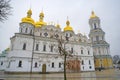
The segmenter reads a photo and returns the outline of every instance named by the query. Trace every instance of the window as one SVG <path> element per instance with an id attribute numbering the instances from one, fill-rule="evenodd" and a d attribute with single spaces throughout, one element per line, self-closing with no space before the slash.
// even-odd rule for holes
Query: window
<path id="1" fill-rule="evenodd" d="M 23 46 L 23 50 L 26 50 L 26 43 L 24 43 Z"/>
<path id="2" fill-rule="evenodd" d="M 98 28 L 96 27 L 96 23 L 94 23 L 94 29 Z"/>
<path id="3" fill-rule="evenodd" d="M 40 50 L 39 49 L 39 44 L 36 44 L 36 51 Z"/>
<path id="4" fill-rule="evenodd" d="M 61 68 L 61 63 L 59 63 L 59 68 Z"/>
<path id="5" fill-rule="evenodd" d="M 32 30 L 31 29 L 30 34 L 32 34 Z"/>
<path id="6" fill-rule="evenodd" d="M 90 59 L 89 61 L 89 65 L 91 65 Z"/>
<path id="7" fill-rule="evenodd" d="M 22 33 L 22 29 L 21 27 L 21 31 Z"/>
<path id="8" fill-rule="evenodd" d="M 54 62 L 52 62 L 52 68 L 54 68 Z"/>
<path id="9" fill-rule="evenodd" d="M 1 67 L 3 64 L 3 60 L 1 63 Z"/>
<path id="10" fill-rule="evenodd" d="M 40 33 L 40 36 L 42 36 L 42 33 Z"/>
<path id="11" fill-rule="evenodd" d="M 96 36 L 96 41 L 99 41 L 99 36 Z"/>
<path id="12" fill-rule="evenodd" d="M 104 36 L 102 36 L 102 40 L 104 40 Z"/>
<path id="13" fill-rule="evenodd" d="M 84 71 L 84 67 L 83 65 L 83 69 Z"/>
<path id="14" fill-rule="evenodd" d="M 44 36 L 47 37 L 48 35 L 48 33 L 44 33 Z"/>
<path id="15" fill-rule="evenodd" d="M 9 69 L 11 62 L 9 60 L 8 67 Z"/>
<path id="16" fill-rule="evenodd" d="M 93 66 L 89 66 L 89 69 L 93 68 L 91 67 Z"/>
<path id="17" fill-rule="evenodd" d="M 82 59 L 82 65 L 84 65 L 84 61 Z"/>
<path id="18" fill-rule="evenodd" d="M 83 54 L 83 50 L 81 50 L 81 54 Z"/>
<path id="19" fill-rule="evenodd" d="M 71 48 L 71 53 L 73 53 L 73 48 Z"/>
<path id="20" fill-rule="evenodd" d="M 68 37 L 68 33 L 66 33 L 66 37 Z"/>
<path id="21" fill-rule="evenodd" d="M 51 46 L 50 51 L 53 52 L 53 46 Z"/>
<path id="22" fill-rule="evenodd" d="M 26 27 L 25 33 L 27 33 L 27 29 Z"/>
<path id="23" fill-rule="evenodd" d="M 35 67 L 37 67 L 37 62 L 35 62 Z"/>
<path id="24" fill-rule="evenodd" d="M 18 66 L 18 67 L 22 67 L 22 61 L 19 61 Z"/>
<path id="25" fill-rule="evenodd" d="M 89 56 L 90 52 L 88 49 L 88 54 Z"/>
<path id="26" fill-rule="evenodd" d="M 46 45 L 43 45 L 43 51 L 46 51 Z"/>

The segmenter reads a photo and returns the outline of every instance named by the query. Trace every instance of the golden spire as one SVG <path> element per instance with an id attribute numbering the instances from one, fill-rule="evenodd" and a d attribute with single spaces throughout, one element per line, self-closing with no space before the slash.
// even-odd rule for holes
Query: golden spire
<path id="1" fill-rule="evenodd" d="M 64 31 L 73 31 L 72 27 L 70 25 L 70 21 L 69 21 L 67 16 L 66 27 L 65 26 Z"/>
<path id="2" fill-rule="evenodd" d="M 30 18 L 31 18 L 32 12 L 30 8 L 27 13 L 27 17 Z"/>
<path id="3" fill-rule="evenodd" d="M 56 27 L 59 28 L 60 28 L 59 22 L 57 20 L 57 24 Z"/>
<path id="4" fill-rule="evenodd" d="M 23 18 L 22 19 L 21 21 L 23 22 L 30 23 L 34 25 L 34 21 L 31 17 L 32 13 L 32 10 L 30 8 L 27 13 L 27 16 Z"/>
<path id="5" fill-rule="evenodd" d="M 93 18 L 97 17 L 94 12 L 93 10 L 91 13 L 90 19 L 91 18 Z"/>
<path id="6" fill-rule="evenodd" d="M 40 17 L 40 21 L 43 21 L 44 17 L 44 15 L 43 11 L 42 11 L 39 16 Z"/>
<path id="7" fill-rule="evenodd" d="M 44 21 L 44 14 L 42 10 L 39 16 L 39 20 L 40 21 L 36 22 L 35 26 L 38 27 L 40 27 L 48 24 L 45 22 Z"/>

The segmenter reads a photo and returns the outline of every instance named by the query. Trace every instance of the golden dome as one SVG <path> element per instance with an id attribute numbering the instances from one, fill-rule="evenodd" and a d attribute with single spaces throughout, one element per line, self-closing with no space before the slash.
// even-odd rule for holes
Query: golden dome
<path id="1" fill-rule="evenodd" d="M 35 23 L 36 28 L 37 27 L 40 27 L 46 25 L 47 25 L 47 23 L 43 21 L 44 17 L 44 13 L 42 11 L 39 16 L 39 21 Z"/>
<path id="2" fill-rule="evenodd" d="M 58 28 L 60 28 L 60 25 L 58 24 L 55 26 Z"/>
<path id="3" fill-rule="evenodd" d="M 90 19 L 91 18 L 93 18 L 97 17 L 94 12 L 93 10 L 91 13 Z"/>
<path id="4" fill-rule="evenodd" d="M 66 22 L 66 28 L 65 26 L 64 31 L 73 31 L 72 26 L 71 28 L 70 23 L 68 19 Z"/>
<path id="5" fill-rule="evenodd" d="M 22 19 L 21 21 L 23 22 L 30 23 L 34 25 L 34 20 L 31 18 L 32 12 L 30 8 L 27 13 L 27 16 L 23 18 Z"/>
<path id="6" fill-rule="evenodd" d="M 48 24 L 45 22 L 44 22 L 39 21 L 35 23 L 35 27 L 40 27 Z"/>

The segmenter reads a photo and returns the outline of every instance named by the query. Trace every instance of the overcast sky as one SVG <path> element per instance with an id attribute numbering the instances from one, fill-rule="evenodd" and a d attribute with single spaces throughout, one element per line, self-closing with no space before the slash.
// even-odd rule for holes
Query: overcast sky
<path id="1" fill-rule="evenodd" d="M 106 36 L 106 40 L 110 45 L 111 55 L 113 55 L 120 54 L 120 15 L 120 0 L 11 0 L 11 5 L 13 8 L 12 16 L 9 16 L 9 19 L 3 23 L 0 22 L 0 52 L 4 50 L 5 48 L 9 47 L 10 43 L 10 37 L 11 37 L 16 33 L 19 31 L 19 23 L 21 22 L 21 18 L 26 17 L 26 13 L 31 7 L 32 11 L 32 18 L 36 21 L 40 20 L 39 19 L 39 14 L 43 9 L 43 11 L 45 15 L 44 21 L 48 23 L 50 22 L 54 22 L 57 23 L 57 20 L 61 26 L 62 30 L 66 25 L 67 16 L 68 16 L 71 24 L 70 24 L 73 28 L 76 34 L 78 31 L 79 30 L 82 34 L 86 33 L 88 36 L 90 29 L 88 22 L 92 10 L 94 11 L 97 16 L 101 19 L 101 26 L 103 30 L 106 33 L 105 38 Z"/>

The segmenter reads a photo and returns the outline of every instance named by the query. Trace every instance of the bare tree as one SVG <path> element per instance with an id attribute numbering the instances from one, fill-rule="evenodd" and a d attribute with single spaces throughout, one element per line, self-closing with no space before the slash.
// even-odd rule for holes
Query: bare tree
<path id="1" fill-rule="evenodd" d="M 11 15 L 12 6 L 11 8 L 10 3 L 11 0 L 0 0 L 0 22 L 4 22 L 2 21 L 7 20 L 9 15 Z"/>

